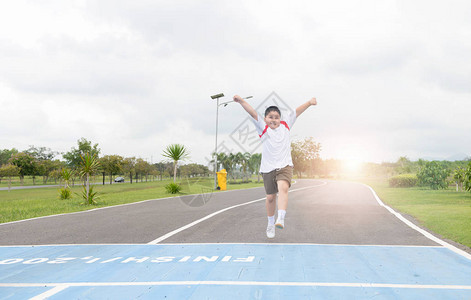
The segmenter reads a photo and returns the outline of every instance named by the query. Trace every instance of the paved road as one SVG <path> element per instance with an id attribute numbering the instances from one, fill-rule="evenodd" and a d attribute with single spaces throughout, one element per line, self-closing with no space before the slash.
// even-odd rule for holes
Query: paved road
<path id="1" fill-rule="evenodd" d="M 188 206 L 178 197 L 110 208 L 0 225 L 0 245 L 80 244 L 119 243 L 148 243 L 183 226 L 226 208 L 256 200 L 260 200 L 227 210 L 165 239 L 161 243 L 287 243 L 350 244 L 361 245 L 436 245 L 435 243 L 404 224 L 379 204 L 367 187 L 356 183 L 332 181 L 300 180 L 291 189 L 289 196 L 289 208 L 286 220 L 286 228 L 277 232 L 276 239 L 268 240 L 265 235 L 266 223 L 263 188 L 214 193 L 206 205 L 199 207 Z"/>
<path id="2" fill-rule="evenodd" d="M 379 203 L 369 188 L 357 183 L 311 180 L 300 180 L 290 188 L 290 202 L 284 230 L 277 230 L 276 239 L 268 240 L 265 235 L 266 223 L 263 188 L 214 193 L 207 205 L 197 206 L 198 202 L 207 198 L 190 196 L 147 201 L 139 203 L 0 225 L 0 299 L 154 299 L 367 299 L 471 299 L 471 255 L 458 252 L 437 239 L 433 240 L 406 225 Z"/>

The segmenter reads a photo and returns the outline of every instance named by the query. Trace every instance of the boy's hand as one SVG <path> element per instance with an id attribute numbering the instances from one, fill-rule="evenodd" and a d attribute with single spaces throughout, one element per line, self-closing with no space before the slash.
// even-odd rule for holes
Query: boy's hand
<path id="1" fill-rule="evenodd" d="M 317 101 L 315 97 L 314 97 L 308 102 L 312 105 L 317 105 Z"/>
<path id="2" fill-rule="evenodd" d="M 238 103 L 241 103 L 242 100 L 243 102 L 243 100 L 239 95 L 235 95 L 233 98 L 234 101 Z"/>

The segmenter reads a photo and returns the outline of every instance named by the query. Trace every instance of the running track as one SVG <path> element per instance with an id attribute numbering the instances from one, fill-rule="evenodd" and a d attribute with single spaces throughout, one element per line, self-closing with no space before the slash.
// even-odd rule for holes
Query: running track
<path id="1" fill-rule="evenodd" d="M 471 299 L 471 256 L 421 230 L 384 205 L 369 187 L 355 183 L 331 181 L 301 180 L 291 187 L 289 209 L 284 230 L 278 230 L 275 239 L 269 241 L 265 236 L 266 223 L 263 188 L 215 193 L 204 206 L 188 206 L 184 202 L 196 203 L 201 200 L 192 196 L 149 201 L 80 213 L 55 216 L 0 225 L 0 299 L 222 299 L 366 299 Z"/>

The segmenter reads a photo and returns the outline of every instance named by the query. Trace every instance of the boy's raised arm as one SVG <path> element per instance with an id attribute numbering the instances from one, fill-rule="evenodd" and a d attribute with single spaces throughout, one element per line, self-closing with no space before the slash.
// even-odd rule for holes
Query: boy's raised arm
<path id="1" fill-rule="evenodd" d="M 258 121 L 258 115 L 254 108 L 242 98 L 238 95 L 235 95 L 233 98 L 234 101 L 241 104 L 244 109 L 256 120 Z"/>
<path id="2" fill-rule="evenodd" d="M 314 97 L 307 102 L 299 106 L 296 110 L 296 117 L 297 117 L 303 113 L 306 109 L 312 105 L 317 105 L 317 101 L 315 97 Z"/>

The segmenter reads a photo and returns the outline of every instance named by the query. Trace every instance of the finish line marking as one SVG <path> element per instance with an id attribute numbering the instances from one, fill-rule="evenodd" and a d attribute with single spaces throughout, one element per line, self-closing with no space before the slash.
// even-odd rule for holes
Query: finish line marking
<path id="1" fill-rule="evenodd" d="M 409 284 L 366 283 L 347 283 L 325 282 L 281 282 L 247 281 L 151 281 L 149 282 L 105 282 L 53 283 L 0 283 L 0 287 L 53 287 L 56 293 L 68 287 L 100 287 L 123 286 L 160 286 L 169 285 L 173 286 L 188 285 L 220 285 L 243 286 L 284 286 L 307 287 L 345 287 L 368 288 L 395 288 L 418 289 L 441 289 L 464 290 L 471 290 L 471 285 L 431 285 Z"/>
<path id="2" fill-rule="evenodd" d="M 266 197 L 265 197 L 258 199 L 225 208 L 215 212 L 197 220 L 179 228 L 164 235 L 148 243 L 149 244 L 157 244 L 170 237 L 178 233 L 202 222 L 228 210 L 239 207 L 247 205 L 261 201 L 266 199 Z M 291 190 L 288 192 L 293 192 L 306 189 L 311 188 L 327 185 L 327 182 L 322 182 L 322 184 Z"/>

